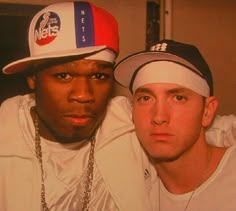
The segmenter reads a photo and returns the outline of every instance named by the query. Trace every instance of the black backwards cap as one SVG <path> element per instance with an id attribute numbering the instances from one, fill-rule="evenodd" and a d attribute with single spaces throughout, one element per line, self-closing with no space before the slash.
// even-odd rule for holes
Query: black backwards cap
<path id="1" fill-rule="evenodd" d="M 122 60 L 116 65 L 114 74 L 117 82 L 123 86 L 129 88 L 132 93 L 140 86 L 149 83 L 173 83 L 181 85 L 191 89 L 199 94 L 207 97 L 213 95 L 213 80 L 211 70 L 199 51 L 196 47 L 192 45 L 171 40 L 162 40 L 150 48 L 150 50 L 138 52 L 127 57 Z"/>

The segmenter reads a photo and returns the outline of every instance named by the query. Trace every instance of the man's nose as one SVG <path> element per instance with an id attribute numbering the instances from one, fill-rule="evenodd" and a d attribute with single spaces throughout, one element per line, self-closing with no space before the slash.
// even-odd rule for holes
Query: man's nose
<path id="1" fill-rule="evenodd" d="M 84 77 L 81 77 L 74 80 L 73 81 L 71 85 L 71 88 L 69 96 L 69 100 L 72 101 L 76 101 L 80 103 L 86 103 L 93 102 L 94 100 L 94 92 L 93 88 L 92 83 L 89 79 Z"/>
<path id="2" fill-rule="evenodd" d="M 153 106 L 151 110 L 152 114 L 151 115 L 152 119 L 151 117 L 151 123 L 154 125 L 161 125 L 165 123 L 168 123 L 169 121 L 169 113 L 170 109 L 167 102 L 163 102 L 159 101 L 160 102 L 156 102 Z"/>

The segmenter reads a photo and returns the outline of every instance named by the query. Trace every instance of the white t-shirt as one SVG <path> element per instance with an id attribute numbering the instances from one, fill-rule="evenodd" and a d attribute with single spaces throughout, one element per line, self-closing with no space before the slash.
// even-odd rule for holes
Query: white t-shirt
<path id="1" fill-rule="evenodd" d="M 76 143 L 64 144 L 48 141 L 41 137 L 42 158 L 44 171 L 46 199 L 47 204 L 50 211 L 61 211 L 66 210 L 75 211 L 82 210 L 84 192 L 86 182 L 87 166 L 90 148 L 90 142 L 86 140 Z M 92 189 L 92 199 L 90 202 L 90 210 L 105 210 L 116 211 L 118 210 L 106 186 L 100 173 L 97 168 L 96 163 L 94 163 L 94 167 Z M 35 147 L 34 140 L 35 129 L 30 114 L 30 109 L 34 102 L 29 100 L 21 111 L 23 112 L 20 118 L 24 136 L 27 143 L 33 151 Z"/>
<path id="2" fill-rule="evenodd" d="M 191 199 L 187 208 L 187 211 L 236 211 L 236 167 L 236 146 L 231 146 L 233 147 L 228 148 L 219 164 L 217 168 L 210 178 L 198 188 L 195 191 Z M 159 183 L 160 185 L 160 211 L 184 211 L 187 204 L 192 194 L 192 192 L 187 193 L 178 195 L 170 193 L 164 186 L 162 182 L 156 177 L 155 184 L 153 184 L 152 196 L 155 210 L 159 211 Z"/>

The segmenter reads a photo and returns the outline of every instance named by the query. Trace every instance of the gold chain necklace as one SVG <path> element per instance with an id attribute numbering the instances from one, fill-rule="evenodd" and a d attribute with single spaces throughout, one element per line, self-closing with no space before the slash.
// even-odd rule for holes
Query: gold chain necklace
<path id="1" fill-rule="evenodd" d="M 208 153 L 207 164 L 206 168 L 203 172 L 200 178 L 199 177 L 199 181 L 196 184 L 190 196 L 184 209 L 184 211 L 186 211 L 192 199 L 195 192 L 200 184 L 201 184 L 204 177 L 208 171 L 209 167 L 209 165 L 212 155 L 212 151 L 210 148 L 210 151 Z M 161 211 L 161 202 L 160 191 L 161 193 L 160 188 L 160 178 L 158 174 L 159 180 L 158 178 L 159 188 L 158 186 L 159 190 L 158 188 L 159 200 L 159 209 L 157 210 Z"/>
<path id="2" fill-rule="evenodd" d="M 35 117 L 33 123 L 34 121 L 35 131 L 35 153 L 40 165 L 41 175 L 41 206 L 43 211 L 49 211 L 49 209 L 46 201 L 44 177 L 44 170 L 42 156 L 42 152 L 40 135 L 39 128 L 39 121 L 37 112 L 35 107 L 30 108 L 34 111 Z M 96 140 L 95 137 L 96 133 L 94 133 L 94 134 L 91 139 L 90 138 L 91 144 L 90 151 L 88 160 L 87 169 L 86 179 L 85 188 L 83 199 L 82 211 L 88 211 L 89 209 L 89 204 L 91 196 L 91 192 L 93 179 L 94 159 L 95 144 Z"/>

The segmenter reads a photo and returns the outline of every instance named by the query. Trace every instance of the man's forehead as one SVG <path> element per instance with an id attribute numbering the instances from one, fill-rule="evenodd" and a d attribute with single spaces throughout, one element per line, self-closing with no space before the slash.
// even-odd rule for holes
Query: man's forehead
<path id="1" fill-rule="evenodd" d="M 50 60 L 38 63 L 34 65 L 34 67 L 36 70 L 40 70 L 47 69 L 53 67 L 71 67 L 81 65 L 90 65 L 95 67 L 106 68 L 113 68 L 114 64 L 106 61 L 98 60 L 93 60 L 81 58 L 68 58 L 64 59 Z"/>
<path id="2" fill-rule="evenodd" d="M 177 84 L 165 83 L 149 83 L 151 84 L 146 84 L 138 88 L 135 93 L 148 93 L 161 92 L 165 92 L 170 94 L 173 93 L 195 93 L 195 92 L 188 88 Z"/>

